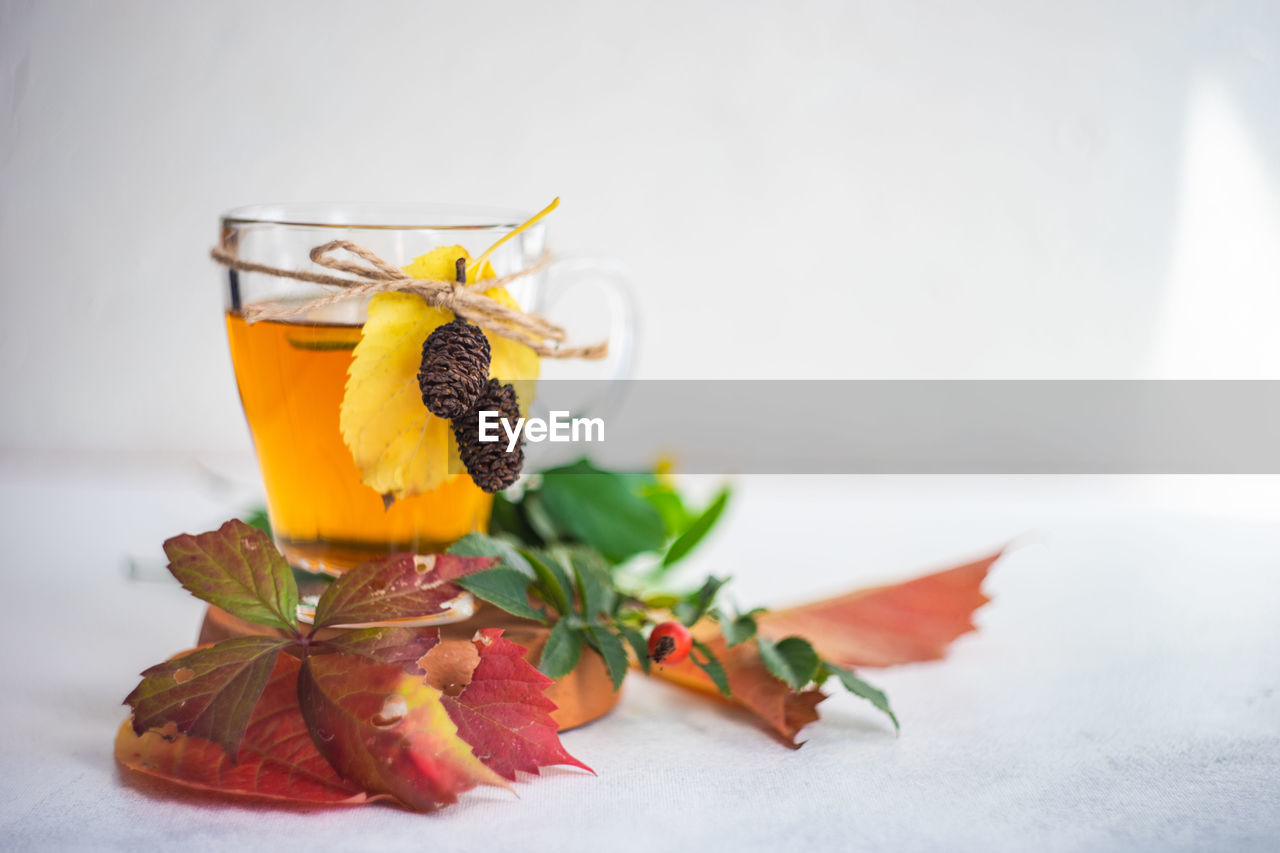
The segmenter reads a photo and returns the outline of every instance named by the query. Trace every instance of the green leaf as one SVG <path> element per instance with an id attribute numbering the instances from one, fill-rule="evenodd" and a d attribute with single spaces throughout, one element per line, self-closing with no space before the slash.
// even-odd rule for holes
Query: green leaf
<path id="1" fill-rule="evenodd" d="M 592 622 L 611 612 L 613 601 L 615 597 L 613 591 L 597 572 L 581 561 L 571 558 L 581 600 L 581 611 L 585 621 Z"/>
<path id="2" fill-rule="evenodd" d="M 564 532 L 560 529 L 551 515 L 546 508 L 538 492 L 527 492 L 520 504 L 525 521 L 538 539 L 547 544 L 557 542 L 565 538 Z"/>
<path id="3" fill-rule="evenodd" d="M 663 484 L 656 484 L 640 491 L 641 496 L 656 508 L 663 520 L 665 529 L 668 537 L 675 537 L 681 534 L 694 520 L 677 491 Z"/>
<path id="4" fill-rule="evenodd" d="M 556 680 L 566 675 L 576 667 L 580 659 L 583 642 L 583 638 L 580 632 L 570 627 L 564 619 L 554 624 L 544 647 L 537 668 L 545 675 Z"/>
<path id="5" fill-rule="evenodd" d="M 721 632 L 725 638 L 727 646 L 731 648 L 749 640 L 756 636 L 758 628 L 755 618 L 750 614 L 741 614 L 731 620 L 726 618 L 720 621 Z"/>
<path id="6" fill-rule="evenodd" d="M 544 552 L 541 555 L 531 550 L 526 550 L 523 554 L 535 575 L 537 587 L 544 601 L 551 605 L 561 616 L 568 616 L 572 610 L 573 586 L 565 570 L 555 555 Z"/>
<path id="7" fill-rule="evenodd" d="M 248 621 L 283 629 L 296 635 L 298 631 L 297 617 L 298 592 L 292 569 L 267 535 L 234 518 L 216 530 L 197 535 L 185 534 L 166 540 L 164 550 L 170 562 L 169 569 L 184 587 L 197 597 Z"/>
<path id="8" fill-rule="evenodd" d="M 649 656 L 647 640 L 641 631 L 631 625 L 618 625 L 618 631 L 631 647 L 638 662 L 645 674 L 649 674 L 651 663 Z"/>
<path id="9" fill-rule="evenodd" d="M 725 670 L 712 650 L 703 643 L 693 639 L 690 660 L 707 674 L 721 693 L 728 698 L 731 694 L 730 685 Z"/>
<path id="10" fill-rule="evenodd" d="M 510 543 L 479 533 L 468 533 L 447 549 L 447 553 L 465 556 L 476 556 L 499 557 L 498 566 L 514 569 L 533 578 L 535 572 L 523 555 Z"/>
<path id="11" fill-rule="evenodd" d="M 354 625 L 430 615 L 443 612 L 462 594 L 457 583 L 466 576 L 485 572 L 497 562 L 493 557 L 446 554 L 421 557 L 405 552 L 367 562 L 344 573 L 325 590 L 317 603 L 314 624 L 316 629 L 337 625 Z"/>
<path id="12" fill-rule="evenodd" d="M 628 666 L 628 659 L 622 639 L 616 634 L 602 626 L 589 626 L 585 629 L 592 646 L 601 654 L 613 683 L 613 687 L 615 691 L 620 687 L 625 677 Z"/>
<path id="13" fill-rule="evenodd" d="M 541 622 L 546 622 L 546 615 L 531 607 L 528 602 L 528 589 L 531 583 L 531 578 L 516 570 L 507 568 L 494 568 L 459 579 L 457 583 L 478 597 L 516 616 Z"/>
<path id="14" fill-rule="evenodd" d="M 682 559 L 697 546 L 714 526 L 724 511 L 730 496 L 730 489 L 725 487 L 718 494 L 706 510 L 689 525 L 669 547 L 661 565 L 668 567 Z"/>
<path id="15" fill-rule="evenodd" d="M 550 549 L 569 562 L 575 562 L 593 570 L 599 575 L 606 578 L 611 577 L 613 566 L 598 550 L 588 545 L 577 543 L 559 543 Z"/>
<path id="16" fill-rule="evenodd" d="M 566 608 L 563 612 L 567 615 L 572 612 L 576 594 L 576 587 L 571 568 L 567 565 L 561 554 L 551 549 L 543 549 L 539 551 L 533 551 L 526 555 L 531 558 L 536 557 L 541 558 L 544 568 L 554 577 L 556 583 L 563 590 Z"/>
<path id="17" fill-rule="evenodd" d="M 655 471 L 641 471 L 621 472 L 613 471 L 608 473 L 617 478 L 630 490 L 638 495 L 642 495 L 651 490 L 665 488 Z M 593 471 L 603 471 L 603 469 L 595 468 L 588 459 L 582 458 L 574 465 L 579 465 Z"/>
<path id="18" fill-rule="evenodd" d="M 795 690 L 800 690 L 813 680 L 819 669 L 820 661 L 816 652 L 808 641 L 799 636 L 790 636 L 776 642 L 766 637 L 760 636 L 757 641 L 761 658 L 769 672 Z"/>
<path id="19" fill-rule="evenodd" d="M 133 709 L 132 727 L 137 735 L 173 723 L 181 733 L 209 740 L 221 745 L 234 764 L 254 708 L 266 685 L 280 651 L 295 641 L 275 637 L 247 636 L 227 640 L 151 667 L 142 673 L 143 679 L 124 701 Z"/>
<path id="20" fill-rule="evenodd" d="M 692 626 L 703 617 L 714 601 L 715 597 L 719 590 L 729 579 L 710 576 L 698 590 L 676 605 L 673 609 L 674 616 L 687 626 Z"/>
<path id="21" fill-rule="evenodd" d="M 666 535 L 663 519 L 653 505 L 630 489 L 622 476 L 597 469 L 584 460 L 573 465 L 544 472 L 542 485 L 538 493 L 543 505 L 558 527 L 567 531 L 577 540 L 595 548 L 612 562 L 619 563 L 641 552 L 655 552 L 662 548 Z"/>
<path id="22" fill-rule="evenodd" d="M 892 722 L 896 730 L 900 730 L 899 722 L 891 709 L 886 694 L 858 677 L 853 671 L 830 662 L 824 662 L 824 666 L 836 675 L 846 690 L 853 694 L 869 701 L 875 707 L 887 715 Z"/>
<path id="23" fill-rule="evenodd" d="M 490 536 L 507 536 L 524 545 L 539 545 L 543 543 L 526 521 L 520 503 L 514 502 L 501 492 L 494 496 L 489 525 Z"/>

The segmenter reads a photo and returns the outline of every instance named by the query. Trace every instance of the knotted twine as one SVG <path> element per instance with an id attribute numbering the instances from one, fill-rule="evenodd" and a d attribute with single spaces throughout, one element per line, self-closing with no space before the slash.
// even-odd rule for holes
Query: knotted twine
<path id="1" fill-rule="evenodd" d="M 528 346 L 542 357 L 600 359 L 608 354 L 608 341 L 585 346 L 560 346 L 568 337 L 562 328 L 539 315 L 506 307 L 483 292 L 546 269 L 552 258 L 546 252 L 528 268 L 507 275 L 468 283 L 431 279 L 416 279 L 388 263 L 371 250 L 349 241 L 338 240 L 314 247 L 309 254 L 311 261 L 322 267 L 352 276 L 346 277 L 311 271 L 292 270 L 244 260 L 223 247 L 214 247 L 209 254 L 219 264 L 238 271 L 258 273 L 334 287 L 336 291 L 301 302 L 262 302 L 244 307 L 240 312 L 247 322 L 283 319 L 349 300 L 384 292 L 405 292 L 419 295 L 431 306 L 450 311 L 489 332 Z M 364 263 L 344 260 L 333 255 L 339 249 L 361 258 Z"/>

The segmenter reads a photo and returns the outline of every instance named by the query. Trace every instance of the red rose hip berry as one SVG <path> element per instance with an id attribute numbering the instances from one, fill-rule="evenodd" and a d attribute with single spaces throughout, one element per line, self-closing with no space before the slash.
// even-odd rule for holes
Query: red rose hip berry
<path id="1" fill-rule="evenodd" d="M 678 622 L 668 621 L 658 625 L 651 631 L 648 642 L 649 654 L 652 661 L 659 664 L 678 664 L 688 657 L 692 646 L 692 637 L 688 628 Z"/>

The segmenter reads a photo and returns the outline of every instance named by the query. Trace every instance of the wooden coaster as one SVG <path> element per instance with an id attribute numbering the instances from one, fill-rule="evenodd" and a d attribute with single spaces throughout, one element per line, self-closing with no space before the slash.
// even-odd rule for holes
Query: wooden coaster
<path id="1" fill-rule="evenodd" d="M 513 616 L 482 602 L 474 616 L 467 621 L 440 627 L 441 641 L 426 657 L 432 683 L 444 689 L 453 683 L 465 683 L 467 674 L 474 668 L 478 653 L 471 641 L 476 631 L 483 628 L 502 628 L 506 638 L 527 649 L 527 660 L 536 664 L 550 632 L 549 627 Z M 614 690 L 603 660 L 591 648 L 584 648 L 579 665 L 571 672 L 548 687 L 545 694 L 558 707 L 551 715 L 561 731 L 581 725 L 603 716 L 617 704 L 621 693 Z M 198 638 L 201 645 L 239 636 L 257 635 L 276 636 L 282 633 L 269 627 L 246 622 L 219 608 L 209 606 Z M 340 629 L 327 629 L 319 633 L 320 638 L 337 633 Z"/>

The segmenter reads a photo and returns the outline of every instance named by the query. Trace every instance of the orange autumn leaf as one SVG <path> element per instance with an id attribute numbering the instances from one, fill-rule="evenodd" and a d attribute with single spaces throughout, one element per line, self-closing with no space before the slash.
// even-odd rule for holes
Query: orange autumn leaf
<path id="1" fill-rule="evenodd" d="M 772 638 L 799 635 L 809 640 L 823 659 L 847 666 L 883 666 L 942 658 L 951 641 L 974 628 L 971 614 L 990 599 L 980 590 L 983 581 L 1000 552 L 981 560 L 897 584 L 862 590 L 804 605 L 758 615 L 759 633 Z M 696 625 L 694 635 L 709 647 L 723 666 L 735 701 L 765 722 L 784 742 L 795 747 L 798 731 L 818 718 L 816 707 L 826 696 L 815 688 L 797 692 L 771 674 L 762 662 L 756 642 L 746 642 L 729 649 L 715 624 L 707 620 Z M 679 664 L 653 667 L 652 674 L 683 686 L 719 696 L 713 681 L 688 658 Z"/>
<path id="2" fill-rule="evenodd" d="M 797 746 L 795 738 L 800 729 L 818 719 L 816 705 L 827 697 L 816 688 L 797 692 L 768 672 L 760 657 L 755 643 L 743 643 L 729 649 L 714 624 L 700 624 L 695 633 L 717 657 L 725 671 L 732 695 L 732 700 L 758 716 L 788 745 Z M 685 687 L 722 697 L 711 678 L 688 657 L 678 664 L 654 665 L 651 673 Z"/>
<path id="3" fill-rule="evenodd" d="M 115 742 L 115 757 L 126 768 L 192 788 L 283 802 L 322 804 L 360 804 L 372 799 L 342 780 L 315 748 L 297 704 L 296 689 L 299 662 L 286 654 L 279 656 L 240 745 L 238 763 L 232 763 L 223 747 L 209 740 L 155 729 L 136 736 L 129 721 L 123 722 Z"/>
<path id="4" fill-rule="evenodd" d="M 760 614 L 758 621 L 760 633 L 773 639 L 795 634 L 809 639 L 822 658 L 851 667 L 881 667 L 943 658 L 952 640 L 975 629 L 971 615 L 989 599 L 980 588 L 991 566 L 1002 554 L 998 552 L 980 560 L 897 584 L 865 589 L 808 604 Z"/>

